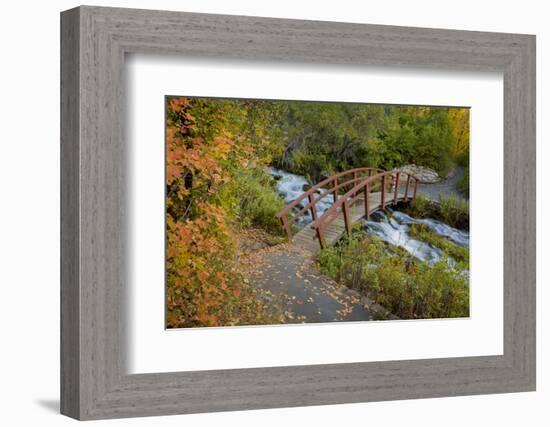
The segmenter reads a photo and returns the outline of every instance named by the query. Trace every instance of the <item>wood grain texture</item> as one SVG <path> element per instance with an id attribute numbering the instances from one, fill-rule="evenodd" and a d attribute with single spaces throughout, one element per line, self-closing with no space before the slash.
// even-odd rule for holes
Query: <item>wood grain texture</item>
<path id="1" fill-rule="evenodd" d="M 62 413 L 78 419 L 93 419 L 296 406 L 535 390 L 535 36 L 230 16 L 108 8 L 82 7 L 62 13 L 61 197 L 62 263 L 61 393 Z M 125 220 L 127 177 L 124 104 L 125 100 L 124 55 L 128 53 L 170 54 L 227 59 L 292 61 L 295 65 L 315 63 L 331 66 L 360 67 L 364 65 L 384 65 L 457 70 L 501 71 L 504 75 L 504 167 L 504 355 L 497 356 L 264 368 L 191 372 L 127 375 L 125 367 L 126 332 L 125 317 L 126 286 L 129 275 L 126 255 L 129 236 Z"/>
<path id="2" fill-rule="evenodd" d="M 61 76 L 62 99 L 60 115 L 61 119 L 60 137 L 61 136 L 60 162 L 62 166 L 61 175 L 61 225 L 61 266 L 61 340 L 61 368 L 60 373 L 61 399 L 61 412 L 76 418 L 80 412 L 80 388 L 79 375 L 80 371 L 79 342 L 80 297 L 79 292 L 79 205 L 79 79 L 79 14 L 77 9 L 67 12 L 61 23 Z"/>

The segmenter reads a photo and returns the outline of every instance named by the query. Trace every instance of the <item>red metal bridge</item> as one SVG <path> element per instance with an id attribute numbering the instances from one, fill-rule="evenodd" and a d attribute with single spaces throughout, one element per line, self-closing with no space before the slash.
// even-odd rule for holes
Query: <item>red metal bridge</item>
<path id="1" fill-rule="evenodd" d="M 329 177 L 310 188 L 280 211 L 278 215 L 282 225 L 290 240 L 296 245 L 312 253 L 335 243 L 344 233 L 351 234 L 352 224 L 364 218 L 369 218 L 372 213 L 389 205 L 414 199 L 418 191 L 419 180 L 416 176 L 404 172 L 386 171 L 374 168 L 356 168 Z M 293 224 L 310 211 L 313 222 L 295 233 L 293 231 Z M 319 216 L 317 208 L 318 203 L 327 197 L 333 197 L 333 205 Z"/>

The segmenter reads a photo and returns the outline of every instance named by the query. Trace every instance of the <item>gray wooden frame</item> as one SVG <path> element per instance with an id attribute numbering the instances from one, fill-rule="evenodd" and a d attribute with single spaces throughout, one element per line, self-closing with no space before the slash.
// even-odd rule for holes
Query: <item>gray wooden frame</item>
<path id="1" fill-rule="evenodd" d="M 63 12 L 61 18 L 61 412 L 78 420 L 220 411 L 493 393 L 535 390 L 535 36 L 445 30 L 156 11 L 90 7 L 85 6 Z M 125 205 L 124 56 L 130 52 L 166 53 L 199 57 L 239 58 L 327 64 L 412 66 L 464 70 L 487 70 L 504 72 L 504 355 L 496 356 L 397 361 L 128 375 L 125 370 L 125 312 L 126 244 Z"/>

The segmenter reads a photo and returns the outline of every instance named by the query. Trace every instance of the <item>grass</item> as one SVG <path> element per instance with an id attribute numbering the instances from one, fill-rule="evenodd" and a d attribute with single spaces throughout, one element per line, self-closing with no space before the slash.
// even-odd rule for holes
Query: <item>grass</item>
<path id="1" fill-rule="evenodd" d="M 402 319 L 466 317 L 469 315 L 469 288 L 467 278 L 450 268 L 447 259 L 443 259 L 432 266 L 404 254 L 396 255 L 392 248 L 378 239 L 370 237 L 363 233 L 358 233 L 353 237 L 342 241 L 339 245 L 322 250 L 317 257 L 322 272 L 331 277 L 339 283 L 359 292 Z"/>
<path id="2" fill-rule="evenodd" d="M 431 231 L 427 225 L 423 224 L 412 224 L 409 228 L 409 235 L 415 239 L 423 241 L 442 250 L 446 255 L 459 263 L 462 268 L 469 269 L 469 252 L 468 248 L 462 247 Z"/>
<path id="3" fill-rule="evenodd" d="M 414 217 L 421 218 L 432 218 L 440 220 L 455 228 L 463 230 L 469 230 L 469 205 L 468 201 L 462 199 L 454 196 L 444 196 L 440 192 L 437 203 L 432 201 L 421 193 L 405 208 L 405 212 Z"/>
<path id="4" fill-rule="evenodd" d="M 258 227 L 275 236 L 283 235 L 283 231 L 277 216 L 278 212 L 284 208 L 284 202 L 279 196 L 275 190 L 274 185 L 274 181 L 269 175 L 262 171 L 258 170 L 254 170 L 236 175 L 218 196 L 222 205 L 238 222 L 238 226 L 243 228 Z"/>
<path id="5" fill-rule="evenodd" d="M 470 194 L 469 177 L 469 169 L 470 168 L 466 167 L 463 175 L 460 179 L 457 185 L 460 192 L 469 198 Z"/>

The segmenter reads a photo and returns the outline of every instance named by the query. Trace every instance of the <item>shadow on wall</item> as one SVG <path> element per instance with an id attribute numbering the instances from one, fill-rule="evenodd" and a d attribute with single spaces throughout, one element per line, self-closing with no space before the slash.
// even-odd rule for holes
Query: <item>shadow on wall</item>
<path id="1" fill-rule="evenodd" d="M 59 399 L 39 399 L 35 401 L 36 404 L 49 411 L 57 414 L 60 413 L 60 403 Z"/>

